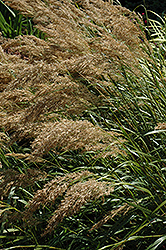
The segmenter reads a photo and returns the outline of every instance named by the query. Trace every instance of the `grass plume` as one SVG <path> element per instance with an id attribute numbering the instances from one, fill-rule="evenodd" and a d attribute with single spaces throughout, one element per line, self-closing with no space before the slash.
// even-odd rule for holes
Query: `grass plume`
<path id="1" fill-rule="evenodd" d="M 36 250 L 41 245 L 69 250 L 100 249 L 154 249 L 163 245 L 165 240 L 165 219 L 166 209 L 165 197 L 166 187 L 165 164 L 165 124 L 166 96 L 165 87 L 166 71 L 164 56 L 165 44 L 155 46 L 146 39 L 142 20 L 134 13 L 118 5 L 113 5 L 112 1 L 92 0 L 73 1 L 69 0 L 58 1 L 26 0 L 5 0 L 4 3 L 31 19 L 39 30 L 45 34 L 44 39 L 30 35 L 20 35 L 11 40 L 0 36 L 0 78 L 1 82 L 0 95 L 0 157 L 1 225 L 0 230 L 3 241 L 2 248 L 36 246 Z"/>

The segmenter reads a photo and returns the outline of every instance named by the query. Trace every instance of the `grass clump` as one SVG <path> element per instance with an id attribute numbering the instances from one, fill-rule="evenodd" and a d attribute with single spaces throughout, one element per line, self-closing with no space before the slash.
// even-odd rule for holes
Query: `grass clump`
<path id="1" fill-rule="evenodd" d="M 120 6 L 104 1 L 25 1 L 10 0 L 3 3 L 32 18 L 37 28 L 46 34 L 48 39 L 44 40 L 32 35 L 25 35 L 10 39 L 1 38 L 0 61 L 1 80 L 0 105 L 1 177 L 0 181 L 1 209 L 1 248 L 6 249 L 20 248 L 49 249 L 134 249 L 162 249 L 165 243 L 166 181 L 165 168 L 166 96 L 166 76 L 164 56 L 160 46 L 155 46 L 148 41 L 142 30 L 142 20 L 135 14 Z M 162 49 L 166 46 L 163 42 Z"/>

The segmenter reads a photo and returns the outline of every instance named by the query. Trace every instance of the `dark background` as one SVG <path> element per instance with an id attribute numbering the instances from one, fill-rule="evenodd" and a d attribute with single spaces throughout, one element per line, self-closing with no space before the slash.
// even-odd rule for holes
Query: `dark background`
<path id="1" fill-rule="evenodd" d="M 165 13 L 166 15 L 166 0 L 144 0 L 146 1 L 142 0 L 119 0 L 123 7 L 125 7 L 131 10 L 132 11 L 139 5 L 145 5 L 145 6 L 147 10 L 151 10 L 161 15 L 162 17 Z M 144 7 L 140 7 L 136 10 L 140 12 L 145 12 L 143 8 Z"/>

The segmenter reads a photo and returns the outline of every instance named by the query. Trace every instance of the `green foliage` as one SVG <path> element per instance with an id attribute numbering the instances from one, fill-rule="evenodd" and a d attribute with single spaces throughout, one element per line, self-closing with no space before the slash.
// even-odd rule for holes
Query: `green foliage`
<path id="1" fill-rule="evenodd" d="M 138 75 L 126 65 L 122 62 L 121 73 L 126 81 L 121 81 L 117 82 L 112 79 L 110 79 L 114 85 L 114 89 L 107 87 L 107 100 L 111 103 L 110 107 L 101 107 L 98 116 L 98 120 L 103 121 L 104 125 L 108 128 L 118 132 L 122 132 L 126 140 L 124 145 L 126 152 L 126 156 L 115 159 L 120 162 L 116 173 L 118 189 L 117 188 L 115 198 L 120 201 L 124 201 L 133 207 L 131 214 L 127 213 L 123 219 L 132 224 L 126 224 L 120 228 L 116 228 L 116 235 L 120 235 L 122 240 L 103 247 L 100 249 L 113 249 L 125 245 L 127 249 L 133 249 L 133 241 L 135 241 L 134 246 L 137 246 L 137 249 L 158 249 L 165 239 L 165 229 L 166 189 L 165 161 L 166 157 L 165 147 L 166 139 L 165 115 L 166 105 L 166 94 L 165 61 L 161 53 L 166 46 L 163 44 L 159 47 L 155 47 L 154 52 L 148 52 L 148 60 L 140 61 L 140 66 L 143 72 L 143 76 Z M 155 243 L 151 244 L 153 236 L 157 238 Z M 113 227 L 110 223 L 108 227 Z M 161 126 L 156 127 L 159 123 Z"/>
<path id="2" fill-rule="evenodd" d="M 155 17 L 156 16 L 158 20 L 155 20 L 148 18 L 148 23 L 149 29 L 151 36 L 151 40 L 152 42 L 156 42 L 157 45 L 161 44 L 161 45 L 166 43 L 166 16 L 163 17 L 163 18 L 154 12 L 150 11 L 148 12 L 152 13 Z M 163 50 L 165 49 L 163 46 Z M 163 55 L 163 52 L 162 53 Z"/>
<path id="3" fill-rule="evenodd" d="M 13 38 L 19 35 L 33 35 L 39 38 L 44 39 L 45 39 L 45 34 L 36 28 L 34 26 L 34 22 L 33 24 L 32 18 L 26 17 L 14 10 L 13 10 L 6 5 L 2 0 L 0 0 L 0 32 L 2 32 L 2 35 L 7 38 Z"/>

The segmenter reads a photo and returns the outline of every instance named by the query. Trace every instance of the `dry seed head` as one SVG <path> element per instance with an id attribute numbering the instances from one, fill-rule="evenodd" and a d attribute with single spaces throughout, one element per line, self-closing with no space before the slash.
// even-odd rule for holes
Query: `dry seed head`
<path id="1" fill-rule="evenodd" d="M 58 196 L 62 196 L 65 193 L 69 186 L 76 182 L 80 181 L 83 178 L 85 178 L 91 175 L 92 174 L 88 171 L 84 171 L 80 172 L 70 173 L 63 176 L 59 176 L 47 183 L 42 190 L 38 190 L 34 196 L 33 200 L 29 202 L 27 211 L 25 211 L 25 218 L 27 218 L 30 216 L 32 216 L 32 213 L 38 209 L 40 205 L 48 205 L 46 204 L 51 203 L 55 202 L 55 201 Z"/>
<path id="2" fill-rule="evenodd" d="M 50 203 L 55 203 L 58 196 L 62 196 L 65 198 L 61 202 L 51 218 L 47 227 L 43 235 L 49 233 L 62 221 L 65 216 L 70 216 L 80 210 L 83 205 L 90 201 L 98 199 L 101 197 L 108 196 L 114 190 L 111 186 L 109 182 L 100 182 L 91 177 L 94 175 L 88 171 L 82 171 L 80 172 L 70 173 L 63 176 L 59 176 L 47 183 L 42 190 L 38 190 L 34 196 L 34 198 L 28 203 L 27 208 L 24 213 L 24 218 L 30 222 L 34 212 L 42 205 L 44 206 Z"/>
<path id="3" fill-rule="evenodd" d="M 67 216 L 70 216 L 79 211 L 83 205 L 90 201 L 98 199 L 101 197 L 108 196 L 113 190 L 113 189 L 108 182 L 101 182 L 95 180 L 95 179 L 91 179 L 84 182 L 79 182 L 74 185 L 71 186 L 67 191 L 65 195 L 64 200 L 61 201 L 61 203 L 50 220 L 48 225 L 43 235 L 48 234 L 46 233 L 51 233 L 54 228 Z"/>
<path id="4" fill-rule="evenodd" d="M 38 170 L 32 169 L 27 169 L 26 172 L 21 174 L 14 170 L 10 169 L 6 170 L 2 170 L 0 174 L 1 181 L 0 184 L 0 195 L 1 197 L 6 196 L 8 195 L 12 187 L 17 188 L 17 187 L 21 187 L 23 188 L 25 187 L 34 185 L 35 181 L 39 180 L 43 180 L 46 178 L 47 174 Z"/>
<path id="5" fill-rule="evenodd" d="M 80 172 L 70 173 L 63 176 L 56 177 L 56 178 L 46 184 L 42 190 L 38 190 L 33 199 L 29 202 L 28 207 L 24 214 L 24 218 L 28 219 L 33 215 L 31 214 L 38 209 L 40 205 L 46 205 L 49 203 L 54 203 L 58 196 L 64 196 L 64 198 L 51 219 L 45 233 L 50 231 L 61 221 L 62 221 L 65 216 L 71 215 L 76 212 L 86 203 L 91 200 L 99 199 L 101 197 L 108 196 L 113 190 L 109 182 L 100 182 L 92 178 L 93 174 L 88 171 L 82 171 Z"/>
<path id="6" fill-rule="evenodd" d="M 32 156 L 36 157 L 42 155 L 52 149 L 57 148 L 57 150 L 62 148 L 64 150 L 74 150 L 81 149 L 84 151 L 89 151 L 93 150 L 95 151 L 102 150 L 106 150 L 106 148 L 110 146 L 109 151 L 106 151 L 103 153 L 115 155 L 120 152 L 120 148 L 117 146 L 121 144 L 115 139 L 118 135 L 117 133 L 107 132 L 85 120 L 83 121 L 75 121 L 62 119 L 61 122 L 50 123 L 46 123 L 44 128 L 39 135 L 32 144 L 33 152 Z"/>
<path id="7" fill-rule="evenodd" d="M 50 0 L 47 4 L 43 1 L 39 0 L 13 0 L 3 2 L 32 18 L 34 22 L 41 31 L 45 32 L 47 40 L 43 40 L 31 35 L 19 36 L 14 39 L 3 39 L 0 36 L 0 57 L 1 61 L 0 70 L 1 89 L 0 104 L 0 126 L 6 130 L 12 132 L 12 142 L 16 140 L 31 139 L 33 148 L 31 159 L 32 161 L 46 153 L 51 149 L 55 150 L 59 148 L 75 150 L 81 148 L 85 150 L 100 150 L 104 151 L 103 157 L 109 155 L 108 145 L 113 156 L 122 152 L 119 148 L 118 141 L 120 145 L 123 141 L 111 133 L 105 133 L 87 122 L 70 121 L 72 116 L 80 117 L 84 111 L 90 110 L 93 106 L 97 107 L 101 105 L 104 100 L 103 93 L 105 93 L 100 86 L 105 86 L 110 85 L 110 76 L 114 79 L 121 79 L 119 72 L 119 59 L 126 63 L 136 71 L 137 58 L 145 56 L 143 50 L 139 47 L 142 43 L 139 37 L 142 36 L 146 42 L 146 39 L 133 19 L 135 14 L 126 9 L 119 6 L 113 6 L 111 1 L 105 2 L 101 0 L 81 1 L 56 1 Z M 98 93 L 89 90 L 89 86 Z M 65 116 L 69 121 L 64 120 Z M 86 134 L 89 133 L 89 139 Z"/>
<path id="8" fill-rule="evenodd" d="M 158 123 L 156 127 L 154 128 L 157 130 L 165 130 L 166 128 L 166 123 Z"/>
<path id="9" fill-rule="evenodd" d="M 108 215 L 104 216 L 104 218 L 97 223 L 93 225 L 91 229 L 88 231 L 91 231 L 97 229 L 101 227 L 106 223 L 107 223 L 108 220 L 113 219 L 118 213 L 118 215 L 121 214 L 125 215 L 132 207 L 133 206 L 130 206 L 126 203 L 125 205 L 121 206 L 118 208 L 111 211 Z"/>

